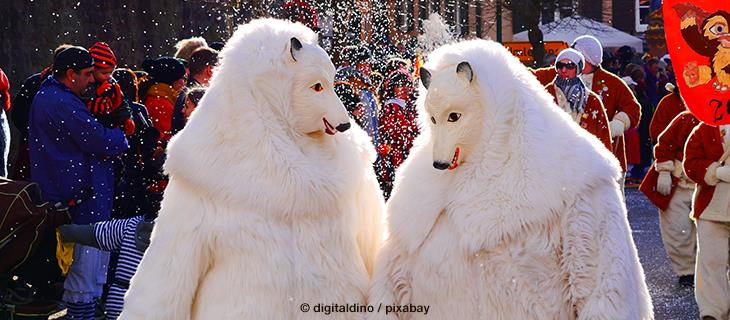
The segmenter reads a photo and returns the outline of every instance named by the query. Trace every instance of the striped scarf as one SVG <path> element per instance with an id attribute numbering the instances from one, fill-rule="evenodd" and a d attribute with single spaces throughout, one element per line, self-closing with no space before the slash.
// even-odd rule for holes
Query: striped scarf
<path id="1" fill-rule="evenodd" d="M 573 113 L 582 114 L 585 108 L 588 96 L 587 89 L 584 83 L 577 77 L 569 79 L 562 78 L 558 76 L 555 80 L 555 84 L 564 94 L 570 106 Z"/>

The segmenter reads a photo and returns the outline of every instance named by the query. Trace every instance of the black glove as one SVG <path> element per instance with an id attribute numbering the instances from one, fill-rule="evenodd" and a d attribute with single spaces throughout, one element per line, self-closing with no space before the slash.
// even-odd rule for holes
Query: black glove
<path id="1" fill-rule="evenodd" d="M 125 103 L 125 104 L 120 105 L 116 110 L 112 111 L 110 115 L 115 126 L 117 126 L 121 127 L 124 125 L 127 120 L 131 118 L 132 114 L 131 108 Z"/>
<path id="2" fill-rule="evenodd" d="M 142 220 L 137 225 L 135 231 L 135 245 L 137 249 L 141 252 L 145 252 L 149 246 L 151 233 L 154 227 L 154 221 L 150 221 Z"/>

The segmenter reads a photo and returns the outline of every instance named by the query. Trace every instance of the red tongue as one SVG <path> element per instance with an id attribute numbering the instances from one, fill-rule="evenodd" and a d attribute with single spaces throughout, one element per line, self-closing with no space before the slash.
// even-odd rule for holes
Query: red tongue
<path id="1" fill-rule="evenodd" d="M 333 135 L 336 133 L 335 128 L 325 119 L 327 118 L 323 118 L 323 121 L 325 125 L 325 133 L 330 134 L 328 135 Z"/>
<path id="2" fill-rule="evenodd" d="M 451 164 L 448 169 L 450 170 L 454 170 L 458 165 L 458 161 L 460 153 L 460 147 L 457 147 L 455 152 L 454 157 Z"/>

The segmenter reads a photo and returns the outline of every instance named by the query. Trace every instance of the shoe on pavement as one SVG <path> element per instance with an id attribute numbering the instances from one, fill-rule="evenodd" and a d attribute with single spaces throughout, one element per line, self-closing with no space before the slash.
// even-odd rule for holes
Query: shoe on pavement
<path id="1" fill-rule="evenodd" d="M 683 275 L 679 277 L 678 282 L 680 285 L 687 286 L 694 286 L 694 275 L 692 274 L 688 275 Z"/>

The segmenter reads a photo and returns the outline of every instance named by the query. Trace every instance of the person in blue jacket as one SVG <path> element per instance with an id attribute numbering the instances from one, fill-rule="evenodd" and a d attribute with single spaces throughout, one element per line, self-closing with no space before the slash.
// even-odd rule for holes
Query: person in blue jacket
<path id="1" fill-rule="evenodd" d="M 128 145 L 123 132 L 116 128 L 106 128 L 95 119 L 80 98 L 80 93 L 94 81 L 92 55 L 83 47 L 70 47 L 59 53 L 54 59 L 52 75 L 43 82 L 30 107 L 29 128 L 29 151 L 31 170 L 31 179 L 40 186 L 44 200 L 54 203 L 76 201 L 70 212 L 74 224 L 87 224 L 108 220 L 112 211 L 114 176 L 111 159 L 125 151 Z M 64 284 L 63 299 L 68 306 L 68 318 L 73 319 L 94 319 L 95 301 L 101 295 L 109 256 L 98 249 L 77 244 L 74 248 L 73 261 Z M 124 122 L 129 116 L 129 111 L 121 108 L 113 117 Z"/>

